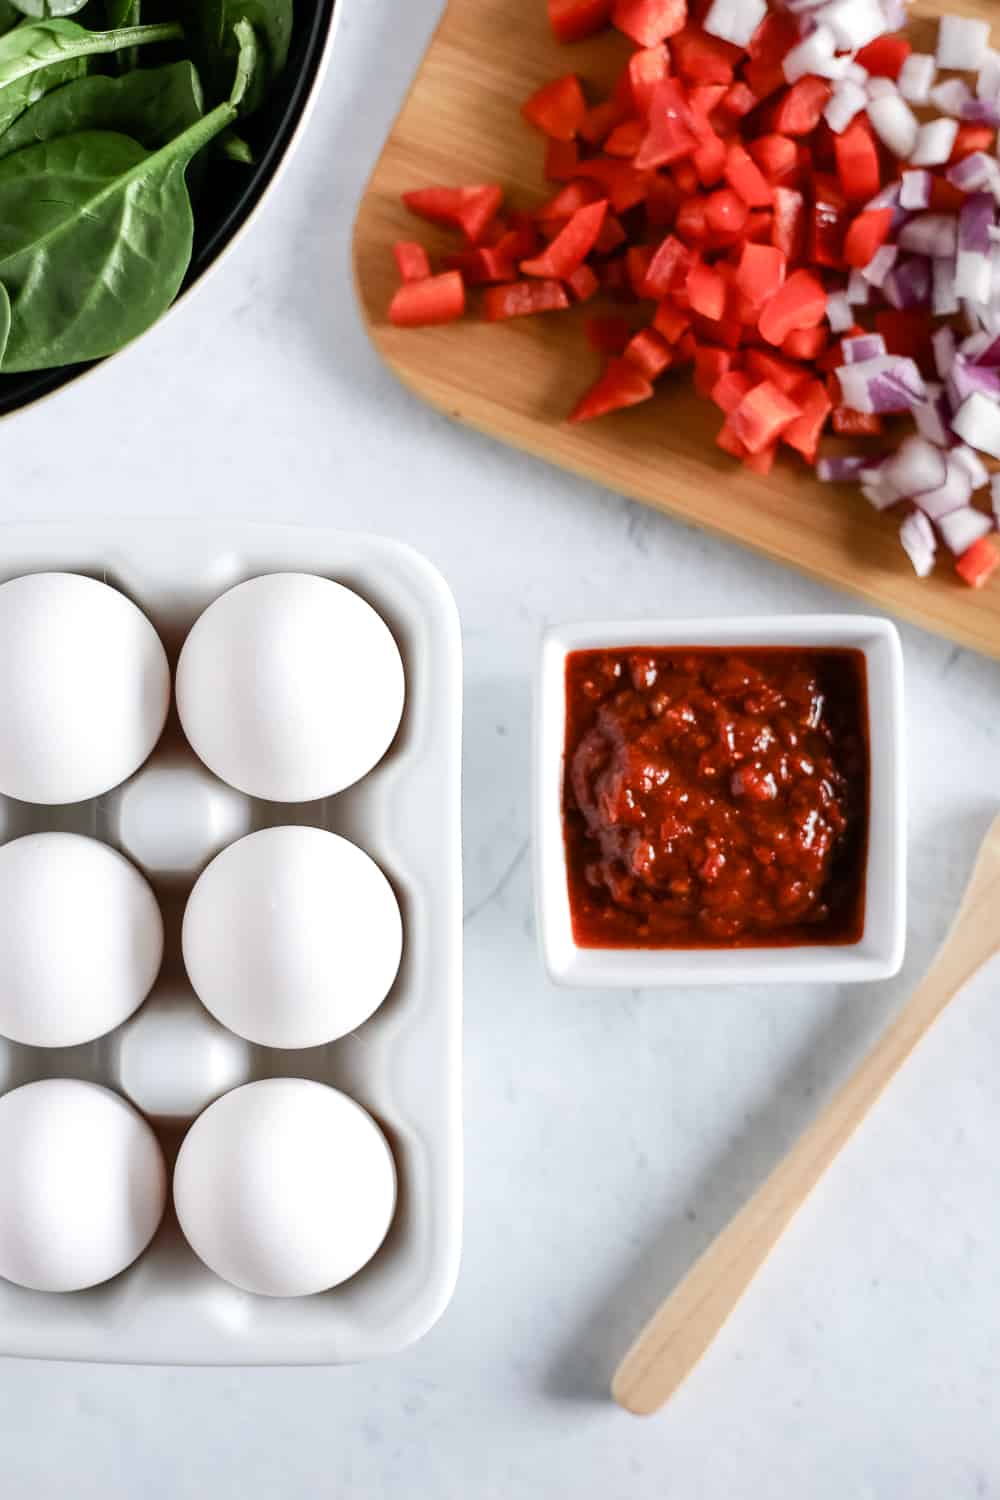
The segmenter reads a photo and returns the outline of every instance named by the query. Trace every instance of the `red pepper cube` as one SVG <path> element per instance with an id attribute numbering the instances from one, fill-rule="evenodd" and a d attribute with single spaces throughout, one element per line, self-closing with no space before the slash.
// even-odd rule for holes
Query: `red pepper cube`
<path id="1" fill-rule="evenodd" d="M 844 239 L 843 258 L 848 266 L 861 270 L 868 266 L 877 252 L 889 239 L 894 211 L 889 207 L 864 211 L 853 220 Z"/>
<path id="2" fill-rule="evenodd" d="M 595 272 L 586 264 L 582 264 L 566 278 L 566 284 L 576 302 L 584 302 L 589 300 L 600 291 L 600 281 Z"/>
<path id="3" fill-rule="evenodd" d="M 727 87 L 733 82 L 735 65 L 743 58 L 743 49 L 708 34 L 697 27 L 691 26 L 684 29 L 673 38 L 671 48 L 676 70 L 690 83 L 695 85 L 721 84 Z"/>
<path id="4" fill-rule="evenodd" d="M 655 250 L 647 269 L 643 295 L 658 301 L 680 285 L 684 284 L 692 262 L 692 253 L 676 236 L 668 235 Z"/>
<path id="5" fill-rule="evenodd" d="M 600 232 L 594 245 L 594 253 L 606 256 L 625 243 L 627 236 L 618 218 L 610 213 L 605 216 Z"/>
<path id="6" fill-rule="evenodd" d="M 978 151 L 988 152 L 992 150 L 996 133 L 995 129 L 987 125 L 967 124 L 960 125 L 948 164 L 954 164 L 971 154 Z M 932 207 L 935 211 L 939 211 L 933 203 Z"/>
<path id="7" fill-rule="evenodd" d="M 558 40 L 565 43 L 581 40 L 598 32 L 610 23 L 612 0 L 548 0 L 548 14 L 551 27 Z"/>
<path id="8" fill-rule="evenodd" d="M 727 416 L 732 413 L 755 384 L 754 380 L 742 370 L 729 370 L 720 377 L 709 393 L 712 400 Z"/>
<path id="9" fill-rule="evenodd" d="M 794 272 L 764 308 L 758 324 L 761 335 L 769 343 L 780 346 L 789 333 L 797 329 L 817 327 L 824 319 L 827 306 L 827 294 L 819 278 L 808 270 L 801 269 Z"/>
<path id="10" fill-rule="evenodd" d="M 728 148 L 725 166 L 725 179 L 751 209 L 770 206 L 773 201 L 773 189 L 747 151 L 741 146 L 734 143 Z"/>
<path id="11" fill-rule="evenodd" d="M 691 158 L 691 162 L 697 175 L 698 182 L 704 187 L 711 187 L 718 183 L 724 175 L 727 159 L 727 150 L 725 142 L 713 131 L 709 131 L 701 140 Z"/>
<path id="12" fill-rule="evenodd" d="M 769 382 L 791 397 L 802 385 L 807 373 L 802 366 L 762 349 L 749 350 L 745 360 L 747 372 L 754 376 L 756 383 Z"/>
<path id="13" fill-rule="evenodd" d="M 544 226 L 556 226 L 555 233 L 583 206 L 605 199 L 606 195 L 595 182 L 576 177 L 538 209 L 535 215 L 536 220 Z"/>
<path id="14" fill-rule="evenodd" d="M 787 259 L 783 252 L 770 245 L 747 243 L 743 248 L 736 276 L 736 285 L 752 306 L 759 308 L 778 291 L 785 279 Z"/>
<path id="15" fill-rule="evenodd" d="M 794 263 L 804 257 L 806 217 L 805 200 L 801 193 L 793 189 L 777 186 L 774 190 L 774 216 L 772 230 L 773 245 L 785 254 L 789 263 Z"/>
<path id="16" fill-rule="evenodd" d="M 652 174 L 645 200 L 645 209 L 647 224 L 653 228 L 662 228 L 671 225 L 675 222 L 680 201 L 680 196 L 675 184 L 667 174 Z"/>
<path id="17" fill-rule="evenodd" d="M 632 328 L 627 319 L 619 314 L 588 318 L 584 325 L 585 336 L 590 347 L 599 353 L 612 356 L 622 355 L 632 336 Z"/>
<path id="18" fill-rule="evenodd" d="M 607 209 L 606 199 L 579 208 L 555 238 L 538 257 L 521 261 L 521 271 L 525 275 L 551 279 L 565 279 L 581 265 L 593 248 L 599 234 Z"/>
<path id="19" fill-rule="evenodd" d="M 875 330 L 885 341 L 887 354 L 913 358 L 925 370 L 933 370 L 933 355 L 932 336 L 935 325 L 933 315 L 928 309 L 890 309 L 879 310 L 875 317 Z"/>
<path id="20" fill-rule="evenodd" d="M 483 314 L 487 323 L 569 308 L 570 303 L 565 290 L 558 280 L 523 280 L 512 283 L 487 288 L 483 295 Z"/>
<path id="21" fill-rule="evenodd" d="M 785 431 L 801 414 L 801 408 L 771 382 L 764 382 L 750 390 L 730 415 L 729 420 L 736 435 L 751 454 L 758 453 L 778 440 Z"/>
<path id="22" fill-rule="evenodd" d="M 465 286 L 461 275 L 455 270 L 443 274 L 404 284 L 398 290 L 392 300 L 389 311 L 389 319 L 396 327 L 410 328 L 448 323 L 461 318 L 465 310 Z"/>
<path id="23" fill-rule="evenodd" d="M 784 341 L 781 347 L 784 355 L 793 360 L 811 362 L 824 353 L 828 344 L 828 336 L 824 327 L 820 326 L 812 329 L 793 330 Z M 843 363 L 843 359 L 838 357 L 837 364 Z"/>
<path id="24" fill-rule="evenodd" d="M 600 195 L 609 199 L 612 211 L 621 214 L 643 202 L 647 191 L 650 173 L 637 169 L 633 163 L 606 157 L 597 157 L 580 163 L 578 170 L 581 177 L 598 184 L 602 191 Z"/>
<path id="25" fill-rule="evenodd" d="M 551 138 L 547 141 L 544 170 L 545 179 L 552 182 L 568 182 L 575 176 L 579 162 L 579 149 L 576 141 L 563 142 Z"/>
<path id="26" fill-rule="evenodd" d="M 772 11 L 764 17 L 748 44 L 747 50 L 752 61 L 770 64 L 780 64 L 788 53 L 801 39 L 796 17 L 784 11 Z"/>
<path id="27" fill-rule="evenodd" d="M 675 226 L 676 233 L 686 241 L 696 245 L 704 245 L 709 233 L 707 223 L 705 199 L 691 198 L 682 202 L 677 215 Z"/>
<path id="28" fill-rule="evenodd" d="M 574 140 L 587 113 L 587 105 L 580 82 L 575 74 L 569 74 L 545 84 L 524 103 L 521 111 L 524 118 L 548 136 L 559 141 L 568 142 Z"/>
<path id="29" fill-rule="evenodd" d="M 631 361 L 622 358 L 611 360 L 604 372 L 579 401 L 568 419 L 573 423 L 586 422 L 620 409 L 636 405 L 652 397 L 655 389 L 648 378 Z"/>
<path id="30" fill-rule="evenodd" d="M 881 177 L 878 147 L 867 117 L 862 114 L 856 117 L 842 133 L 833 137 L 837 175 L 844 196 L 848 203 L 866 203 L 880 191 Z"/>
<path id="31" fill-rule="evenodd" d="M 654 253 L 653 248 L 649 246 L 630 246 L 625 255 L 625 261 L 630 284 L 637 298 L 641 298 L 647 295 L 646 288 L 647 275 Z"/>
<path id="32" fill-rule="evenodd" d="M 882 417 L 876 413 L 862 413 L 841 405 L 835 405 L 831 417 L 833 432 L 839 436 L 870 436 L 877 437 L 883 435 L 884 425 Z"/>
<path id="33" fill-rule="evenodd" d="M 832 94 L 832 86 L 824 80 L 808 74 L 796 82 L 778 103 L 773 120 L 773 129 L 778 133 L 791 136 L 809 136 L 815 131 Z"/>
<path id="34" fill-rule="evenodd" d="M 640 50 L 633 54 L 628 63 L 627 72 L 632 102 L 637 114 L 644 119 L 648 119 L 658 84 L 669 75 L 670 67 L 666 48 L 661 44 L 656 46 Z"/>
<path id="35" fill-rule="evenodd" d="M 731 368 L 733 361 L 733 352 L 707 345 L 698 348 L 695 355 L 694 387 L 697 393 L 704 397 L 710 397 L 716 385 Z"/>
<path id="36" fill-rule="evenodd" d="M 712 235 L 733 242 L 743 234 L 746 228 L 749 216 L 749 211 L 744 200 L 732 188 L 723 188 L 713 193 L 704 200 L 704 217 L 706 228 Z"/>
<path id="37" fill-rule="evenodd" d="M 904 63 L 912 51 L 911 43 L 903 37 L 884 34 L 862 48 L 857 54 L 856 61 L 872 76 L 898 79 Z"/>
<path id="38" fill-rule="evenodd" d="M 669 368 L 673 360 L 673 351 L 667 340 L 653 328 L 645 328 L 636 333 L 625 349 L 625 359 L 634 364 L 650 381 L 654 381 Z"/>
<path id="39" fill-rule="evenodd" d="M 709 117 L 726 96 L 727 88 L 725 84 L 704 84 L 691 87 L 688 91 L 688 98 L 691 109 L 696 118 L 696 132 L 700 134 L 707 133 L 711 128 Z"/>
<path id="40" fill-rule="evenodd" d="M 394 245 L 394 254 L 402 283 L 411 283 L 430 278 L 431 268 L 429 258 L 423 246 L 416 242 L 400 241 Z"/>
<path id="41" fill-rule="evenodd" d="M 460 229 L 472 246 L 480 243 L 498 213 L 503 201 L 503 190 L 497 185 L 485 184 L 458 188 L 435 186 L 404 193 L 403 202 L 409 211 L 431 222 Z"/>
<path id="42" fill-rule="evenodd" d="M 746 230 L 746 238 L 750 243 L 772 245 L 773 237 L 774 214 L 768 210 L 755 210 L 749 213 Z"/>
<path id="43" fill-rule="evenodd" d="M 774 185 L 796 177 L 799 169 L 798 151 L 795 142 L 788 137 L 771 132 L 749 143 L 746 149 L 766 179 Z"/>
<path id="44" fill-rule="evenodd" d="M 745 82 L 738 80 L 728 88 L 719 106 L 724 113 L 731 116 L 735 119 L 740 119 L 752 111 L 759 102 L 757 97 Z"/>
<path id="45" fill-rule="evenodd" d="M 690 298 L 692 309 L 708 319 L 717 322 L 723 318 L 725 312 L 727 287 L 724 279 L 718 270 L 698 261 L 691 267 L 686 280 L 686 288 Z"/>
<path id="46" fill-rule="evenodd" d="M 1000 556 L 992 539 L 988 537 L 982 537 L 970 546 L 956 561 L 955 570 L 965 583 L 974 588 L 982 588 L 1000 565 Z"/>
<path id="47" fill-rule="evenodd" d="M 809 464 L 814 464 L 817 456 L 821 435 L 832 410 L 832 403 L 823 382 L 812 378 L 806 378 L 792 394 L 792 399 L 801 407 L 801 415 L 785 429 L 781 440 L 801 454 Z"/>
<path id="48" fill-rule="evenodd" d="M 467 287 L 515 281 L 517 277 L 517 269 L 514 260 L 505 250 L 491 247 L 478 247 L 443 257 L 443 263 L 448 269 L 460 272 Z"/>
<path id="49" fill-rule="evenodd" d="M 643 48 L 650 48 L 679 33 L 687 22 L 687 0 L 615 0 L 612 11 L 612 24 Z"/>
<path id="50" fill-rule="evenodd" d="M 530 257 L 536 252 L 539 242 L 538 229 L 532 216 L 526 213 L 516 212 L 511 214 L 508 229 L 494 247 L 497 251 L 505 254 L 515 261 Z"/>
<path id="51" fill-rule="evenodd" d="M 849 213 L 848 205 L 837 179 L 831 176 L 817 173 L 814 178 L 812 215 L 810 227 L 809 244 L 810 257 L 814 265 L 840 268 L 843 264 L 844 241 L 848 225 Z"/>
<path id="52" fill-rule="evenodd" d="M 684 310 L 678 306 L 674 298 L 665 298 L 658 305 L 652 326 L 665 337 L 670 344 L 677 345 L 690 328 L 690 318 Z"/>
<path id="53" fill-rule="evenodd" d="M 630 159 L 636 155 L 648 131 L 644 122 L 637 120 L 627 120 L 615 127 L 604 144 L 604 151 L 610 156 Z"/>
<path id="54" fill-rule="evenodd" d="M 649 130 L 635 158 L 634 165 L 641 169 L 650 169 L 670 164 L 692 154 L 700 142 L 694 128 L 694 119 L 683 89 L 676 79 L 667 77 L 658 84 L 654 92 L 649 115 Z"/>
<path id="55" fill-rule="evenodd" d="M 670 169 L 673 180 L 682 198 L 697 194 L 699 187 L 699 178 L 692 161 L 679 161 Z"/>
<path id="56" fill-rule="evenodd" d="M 578 132 L 581 138 L 588 144 L 595 147 L 600 145 L 621 121 L 626 118 L 629 112 L 627 104 L 613 97 L 587 110 Z"/>

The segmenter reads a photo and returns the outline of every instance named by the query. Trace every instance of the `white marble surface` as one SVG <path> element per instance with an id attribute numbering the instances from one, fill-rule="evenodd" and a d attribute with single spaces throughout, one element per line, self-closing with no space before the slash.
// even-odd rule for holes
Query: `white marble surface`
<path id="1" fill-rule="evenodd" d="M 347 0 L 338 53 L 301 151 L 251 233 L 209 286 L 113 366 L 4 426 L 1 519 L 101 512 L 251 516 L 367 527 L 403 537 L 426 551 L 451 579 L 464 619 L 466 652 L 467 1224 L 464 1266 L 453 1306 L 421 1346 L 381 1366 L 334 1371 L 159 1371 L 0 1362 L 0 1493 L 12 1500 L 188 1500 L 366 1496 L 386 1500 L 758 1500 L 948 1500 L 1000 1494 L 996 1409 L 1000 1375 L 1000 1301 L 997 1297 L 1000 1022 L 995 971 L 973 986 L 909 1067 L 797 1223 L 709 1356 L 661 1417 L 641 1424 L 608 1404 L 608 1374 L 639 1323 L 795 1135 L 918 976 L 942 934 L 1000 786 L 996 727 L 1000 667 L 906 628 L 912 856 L 910 954 L 901 981 L 877 988 L 625 994 L 557 992 L 544 981 L 535 950 L 528 857 L 529 697 L 538 636 L 544 622 L 569 616 L 855 608 L 834 593 L 469 434 L 421 408 L 380 368 L 361 332 L 351 299 L 347 248 L 355 200 L 434 21 L 439 0 Z"/>

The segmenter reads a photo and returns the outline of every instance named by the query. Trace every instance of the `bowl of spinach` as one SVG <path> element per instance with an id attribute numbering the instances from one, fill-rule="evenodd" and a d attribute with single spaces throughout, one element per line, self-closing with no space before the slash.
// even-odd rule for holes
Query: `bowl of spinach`
<path id="1" fill-rule="evenodd" d="M 61 385 L 141 335 L 216 260 L 259 202 L 292 140 L 320 71 L 337 0 L 0 0 L 0 415 L 16 410 Z"/>

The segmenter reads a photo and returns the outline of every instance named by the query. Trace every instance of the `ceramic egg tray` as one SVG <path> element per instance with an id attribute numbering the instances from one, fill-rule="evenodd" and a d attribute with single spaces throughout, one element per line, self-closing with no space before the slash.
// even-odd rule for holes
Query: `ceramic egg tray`
<path id="1" fill-rule="evenodd" d="M 372 1262 L 354 1278 L 329 1292 L 300 1299 L 271 1299 L 240 1292 L 205 1268 L 183 1240 L 170 1206 L 151 1246 L 130 1269 L 96 1289 L 70 1294 L 38 1294 L 0 1280 L 0 1355 L 117 1362 L 239 1365 L 347 1363 L 393 1352 L 419 1338 L 440 1315 L 452 1292 L 461 1244 L 461 839 L 460 835 L 461 645 L 457 611 L 446 585 L 427 561 L 399 543 L 363 535 L 281 527 L 109 521 L 84 525 L 22 526 L 0 530 L 0 581 L 45 569 L 86 573 L 117 587 L 148 615 L 164 642 L 173 667 L 187 631 L 209 602 L 232 586 L 259 574 L 291 570 L 325 575 L 357 591 L 387 620 L 402 653 L 408 694 L 401 728 L 384 761 L 359 784 L 328 800 L 287 806 L 255 801 L 225 786 L 200 765 L 182 737 L 174 711 L 154 756 L 124 786 L 96 800 L 64 807 L 40 807 L 0 798 L 0 842 L 40 830 L 66 830 L 97 837 L 127 854 L 151 880 L 164 912 L 167 941 L 162 974 L 145 1004 L 123 1027 L 98 1041 L 66 1050 L 27 1048 L 0 1039 L 0 1092 L 45 1077 L 74 1077 L 105 1084 L 123 1093 L 152 1121 L 171 1166 L 186 1128 L 211 1100 L 242 1082 L 276 1076 L 309 1078 L 341 1088 L 372 1112 L 392 1145 L 399 1177 L 399 1201 L 389 1236 Z M 291 823 L 311 824 L 346 836 L 376 858 L 394 886 L 404 919 L 404 955 L 398 979 L 384 1004 L 358 1031 L 328 1046 L 302 1051 L 274 1051 L 245 1043 L 216 1024 L 196 999 L 184 974 L 179 937 L 183 907 L 197 873 L 222 846 L 257 828 Z"/>

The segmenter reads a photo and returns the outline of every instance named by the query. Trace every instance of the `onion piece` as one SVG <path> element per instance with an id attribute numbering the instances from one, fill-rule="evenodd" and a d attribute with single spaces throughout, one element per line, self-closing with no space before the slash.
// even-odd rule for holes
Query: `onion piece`
<path id="1" fill-rule="evenodd" d="M 956 254 L 959 237 L 959 221 L 952 215 L 933 213 L 922 213 L 909 220 L 902 228 L 897 238 L 899 248 L 920 255 L 943 259 Z"/>
<path id="2" fill-rule="evenodd" d="M 931 54 L 912 53 L 904 62 L 897 80 L 897 88 L 902 97 L 913 104 L 925 105 L 929 102 L 930 92 L 935 82 L 937 71 L 936 60 Z"/>
<path id="3" fill-rule="evenodd" d="M 932 261 L 924 256 L 908 256 L 897 263 L 886 279 L 882 289 L 883 294 L 892 307 L 902 310 L 926 307 L 931 302 L 932 284 Z"/>
<path id="4" fill-rule="evenodd" d="M 892 28 L 887 26 L 885 14 L 876 0 L 835 0 L 823 7 L 823 22 L 833 30 L 838 48 L 848 51 L 855 52 Z"/>
<path id="5" fill-rule="evenodd" d="M 990 37 L 990 27 L 989 22 L 945 14 L 940 20 L 937 43 L 936 57 L 938 68 L 977 71 L 986 59 Z"/>
<path id="6" fill-rule="evenodd" d="M 939 522 L 942 517 L 968 505 L 971 498 L 971 483 L 965 470 L 951 458 L 950 453 L 946 458 L 947 477 L 945 482 L 938 490 L 923 492 L 916 500 L 917 505 L 932 521 Z"/>
<path id="7" fill-rule="evenodd" d="M 943 540 L 953 554 L 960 556 L 971 546 L 994 529 L 993 519 L 975 508 L 963 507 L 947 514 L 939 519 L 937 524 Z"/>
<path id="8" fill-rule="evenodd" d="M 976 94 L 979 99 L 989 101 L 996 101 L 1000 96 L 1000 52 L 988 47 L 977 78 Z"/>
<path id="9" fill-rule="evenodd" d="M 938 491 L 946 483 L 948 475 L 946 455 L 942 450 L 921 436 L 914 434 L 907 437 L 885 465 L 884 478 L 900 495 L 916 499 L 921 493 Z"/>
<path id="10" fill-rule="evenodd" d="M 871 300 L 871 289 L 862 272 L 853 268 L 849 277 L 846 295 L 849 303 L 853 306 L 866 306 Z"/>
<path id="11" fill-rule="evenodd" d="M 959 347 L 958 352 L 967 360 L 975 363 L 979 363 L 979 356 L 983 355 L 990 346 L 992 341 L 990 335 L 982 331 L 966 336 Z"/>
<path id="12" fill-rule="evenodd" d="M 979 455 L 966 445 L 960 444 L 951 451 L 951 457 L 964 468 L 969 476 L 973 495 L 990 483 L 990 475 Z"/>
<path id="13" fill-rule="evenodd" d="M 767 14 L 767 0 L 714 0 L 702 25 L 705 32 L 738 46 L 745 48 Z"/>
<path id="14" fill-rule="evenodd" d="M 992 337 L 992 341 L 987 348 L 983 350 L 978 360 L 979 365 L 990 368 L 1000 367 L 1000 337 Z"/>
<path id="15" fill-rule="evenodd" d="M 863 269 L 862 274 L 865 280 L 872 286 L 881 288 L 894 267 L 899 254 L 897 247 L 892 245 L 884 245 L 876 253 L 867 267 Z"/>
<path id="16" fill-rule="evenodd" d="M 903 522 L 900 529 L 900 541 L 910 560 L 917 575 L 922 578 L 928 576 L 933 569 L 937 548 L 933 528 L 925 515 L 918 510 L 913 512 Z"/>
<path id="17" fill-rule="evenodd" d="M 845 406 L 856 411 L 881 414 L 911 410 L 926 400 L 926 388 L 918 367 L 912 359 L 900 356 L 883 356 L 856 364 L 840 366 L 837 371 Z"/>
<path id="18" fill-rule="evenodd" d="M 960 213 L 958 235 L 958 251 L 955 290 L 959 297 L 977 303 L 989 302 L 992 286 L 992 268 L 989 256 L 991 245 L 988 228 L 996 222 L 996 203 L 990 194 L 980 193 L 967 198 Z"/>
<path id="19" fill-rule="evenodd" d="M 932 176 L 930 172 L 924 169 L 907 170 L 902 173 L 899 201 L 900 206 L 905 209 L 915 211 L 928 209 L 931 200 Z"/>
<path id="20" fill-rule="evenodd" d="M 963 355 L 957 354 L 946 381 L 949 399 L 953 410 L 957 411 L 970 395 L 978 392 L 992 400 L 1000 403 L 1000 372 L 972 364 Z"/>
<path id="21" fill-rule="evenodd" d="M 864 334 L 843 340 L 840 345 L 846 365 L 852 365 L 883 356 L 887 354 L 884 338 L 877 334 Z"/>
<path id="22" fill-rule="evenodd" d="M 866 94 L 869 99 L 875 99 L 894 96 L 898 91 L 891 79 L 878 75 L 872 75 L 867 78 L 866 85 Z"/>
<path id="23" fill-rule="evenodd" d="M 972 448 L 1000 459 L 1000 405 L 978 390 L 967 397 L 952 420 L 952 427 L 956 434 Z"/>
<path id="24" fill-rule="evenodd" d="M 816 468 L 816 476 L 821 483 L 841 483 L 854 482 L 869 463 L 867 455 L 843 455 L 845 456 L 819 459 Z"/>
<path id="25" fill-rule="evenodd" d="M 942 165 L 948 162 L 954 148 L 959 128 L 957 120 L 951 119 L 937 119 L 919 127 L 915 144 L 907 156 L 912 166 L 927 166 Z"/>
<path id="26" fill-rule="evenodd" d="M 943 386 L 936 382 L 927 382 L 927 400 L 913 409 L 913 416 L 920 435 L 941 448 L 947 447 L 952 440 L 950 429 L 951 410 Z"/>
<path id="27" fill-rule="evenodd" d="M 963 121 L 987 125 L 993 128 L 1000 126 L 1000 107 L 994 102 L 975 99 L 971 97 L 963 103 L 960 116 Z"/>
<path id="28" fill-rule="evenodd" d="M 862 484 L 861 489 L 864 496 L 875 509 L 881 511 L 889 509 L 900 503 L 903 497 L 896 493 L 894 489 L 878 482 Z"/>
<path id="29" fill-rule="evenodd" d="M 974 98 L 966 82 L 959 79 L 950 79 L 936 85 L 930 92 L 930 102 L 944 114 L 957 119 L 962 115 L 963 110 Z"/>
<path id="30" fill-rule="evenodd" d="M 848 299 L 846 292 L 839 291 L 830 293 L 827 300 L 826 317 L 830 327 L 834 333 L 841 333 L 852 327 L 855 321 L 851 304 Z"/>
<path id="31" fill-rule="evenodd" d="M 961 159 L 948 169 L 946 174 L 947 180 L 962 191 L 968 193 L 973 193 L 983 189 L 992 189 L 992 184 L 1000 175 L 1000 166 L 996 159 L 981 151 L 976 151 Z"/>
<path id="32" fill-rule="evenodd" d="M 885 146 L 895 155 L 903 160 L 915 159 L 913 154 L 917 146 L 921 130 L 916 117 L 904 99 L 894 89 L 891 94 L 869 99 L 868 116 L 870 124 Z M 932 164 L 921 160 L 918 164 Z"/>
<path id="33" fill-rule="evenodd" d="M 954 329 L 949 326 L 942 326 L 933 333 L 931 340 L 936 370 L 941 380 L 946 380 L 956 357 L 956 337 Z"/>
<path id="34" fill-rule="evenodd" d="M 849 59 L 837 57 L 837 41 L 832 30 L 821 22 L 799 43 L 785 55 L 782 66 L 786 80 L 792 84 L 808 74 L 831 79 L 841 79 Z"/>
<path id="35" fill-rule="evenodd" d="M 958 312 L 960 304 L 955 289 L 955 280 L 957 268 L 956 256 L 945 258 L 934 258 L 932 262 L 932 311 L 937 316 L 949 316 Z"/>
<path id="36" fill-rule="evenodd" d="M 837 83 L 824 112 L 824 119 L 831 130 L 836 134 L 841 134 L 866 105 L 867 97 L 864 89 L 855 82 L 845 79 Z"/>

